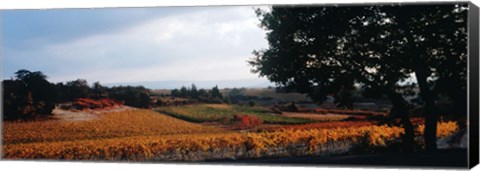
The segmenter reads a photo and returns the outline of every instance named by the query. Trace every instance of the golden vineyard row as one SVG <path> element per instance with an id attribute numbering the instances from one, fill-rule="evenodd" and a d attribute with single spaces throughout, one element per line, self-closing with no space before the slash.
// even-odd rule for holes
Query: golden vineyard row
<path id="1" fill-rule="evenodd" d="M 225 130 L 214 126 L 207 126 L 191 123 L 164 115 L 158 113 L 150 110 L 132 110 L 128 111 L 115 112 L 99 115 L 100 119 L 94 119 L 86 121 L 70 121 L 56 120 L 28 122 L 4 122 L 3 131 L 3 143 L 6 144 L 66 141 L 96 139 L 114 138 L 136 136 L 154 136 L 180 134 L 213 133 L 218 133 L 225 132 Z"/>
<path id="2" fill-rule="evenodd" d="M 331 142 L 347 142 L 356 143 L 364 138 L 373 146 L 385 146 L 389 140 L 397 139 L 403 133 L 403 129 L 398 127 L 380 126 L 365 126 L 352 129 L 346 128 L 322 129 L 300 130 L 280 130 L 273 132 L 249 133 L 235 133 L 235 132 L 211 134 L 194 134 L 155 136 L 144 136 L 95 140 L 67 141 L 60 142 L 13 144 L 9 144 L 3 145 L 2 157 L 9 159 L 49 159 L 82 160 L 138 160 L 142 161 L 161 160 L 186 160 L 194 154 L 212 155 L 216 152 L 225 153 L 229 150 L 234 152 L 230 156 L 241 156 L 241 154 L 253 153 L 257 157 L 268 155 L 269 150 L 277 148 L 285 148 L 294 147 L 299 144 L 306 144 L 307 148 L 306 153 L 312 152 Z M 438 137 L 444 137 L 450 135 L 457 130 L 457 125 L 453 122 L 445 122 L 438 125 Z M 168 158 L 169 155 L 178 157 Z M 210 156 L 203 156 L 202 160 Z M 416 133 L 422 133 L 418 129 Z"/>

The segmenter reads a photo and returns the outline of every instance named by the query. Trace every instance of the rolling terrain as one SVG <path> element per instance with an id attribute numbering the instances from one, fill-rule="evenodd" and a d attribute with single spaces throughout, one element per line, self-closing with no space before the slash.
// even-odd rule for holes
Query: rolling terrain
<path id="1" fill-rule="evenodd" d="M 219 105 L 204 104 L 178 107 L 162 108 L 156 111 L 132 108 L 125 110 L 100 113 L 87 110 L 82 112 L 92 112 L 96 117 L 86 120 L 52 119 L 48 120 L 25 122 L 7 122 L 3 124 L 4 135 L 2 149 L 2 159 L 47 159 L 72 160 L 116 161 L 120 160 L 135 161 L 199 161 L 233 159 L 254 159 L 254 158 L 323 155 L 348 153 L 351 148 L 385 148 L 396 142 L 403 133 L 403 129 L 395 126 L 379 125 L 369 121 L 350 121 L 320 122 L 303 118 L 291 117 L 270 113 L 261 108 L 229 105 L 223 104 Z M 240 112 L 245 115 L 249 115 L 261 118 L 265 123 L 240 130 L 228 129 L 228 123 L 210 124 L 223 117 L 231 117 Z M 458 128 L 454 122 L 444 122 L 439 124 L 438 136 L 446 137 L 454 133 Z M 423 134 L 420 124 L 417 130 L 418 135 Z M 272 126 L 266 127 L 271 122 Z"/>

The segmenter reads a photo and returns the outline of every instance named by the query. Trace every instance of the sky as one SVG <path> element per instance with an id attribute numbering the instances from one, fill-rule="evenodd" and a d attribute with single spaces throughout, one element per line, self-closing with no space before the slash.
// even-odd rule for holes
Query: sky
<path id="1" fill-rule="evenodd" d="M 203 81 L 235 80 L 239 83 L 251 81 L 258 85 L 268 85 L 268 80 L 250 72 L 251 68 L 246 61 L 253 56 L 251 51 L 267 48 L 268 44 L 265 38 L 265 31 L 258 27 L 259 21 L 252 6 L 218 6 L 214 7 L 167 7 L 145 8 L 111 8 L 77 9 L 21 10 L 2 10 L 2 41 L 1 45 L 2 65 L 2 75 L 3 79 L 11 78 L 15 72 L 22 68 L 32 71 L 42 71 L 51 82 L 62 82 L 74 80 L 80 78 L 92 83 L 96 81 L 105 84 L 144 82 Z"/>

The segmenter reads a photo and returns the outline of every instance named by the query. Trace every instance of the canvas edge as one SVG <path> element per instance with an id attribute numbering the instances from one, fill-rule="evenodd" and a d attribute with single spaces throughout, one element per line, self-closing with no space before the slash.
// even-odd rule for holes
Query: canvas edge
<path id="1" fill-rule="evenodd" d="M 468 167 L 471 169 L 479 163 L 479 97 L 479 8 L 473 3 L 469 1 L 468 26 L 468 47 L 469 61 L 468 66 L 469 70 L 468 83 L 468 90 L 469 94 L 468 101 L 469 101 L 468 106 L 469 113 L 468 118 L 469 125 L 468 128 L 468 139 L 469 143 L 468 152 Z"/>

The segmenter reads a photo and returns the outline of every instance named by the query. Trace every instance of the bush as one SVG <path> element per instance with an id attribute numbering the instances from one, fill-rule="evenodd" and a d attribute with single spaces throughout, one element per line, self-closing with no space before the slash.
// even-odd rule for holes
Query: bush
<path id="1" fill-rule="evenodd" d="M 263 122 L 261 119 L 253 115 L 245 115 L 235 114 L 232 119 L 231 121 L 233 124 L 235 126 L 241 129 L 251 128 L 257 126 L 261 125 Z"/>
<path id="2" fill-rule="evenodd" d="M 148 89 L 142 86 L 119 86 L 117 87 L 112 87 L 109 92 L 111 98 L 124 101 L 124 104 L 130 106 L 141 108 L 148 108 L 152 106 L 149 91 Z"/>
<path id="3" fill-rule="evenodd" d="M 253 101 L 249 101 L 248 104 L 248 106 L 253 107 L 257 104 Z"/>
<path id="4" fill-rule="evenodd" d="M 63 104 L 59 105 L 59 108 L 63 110 L 69 110 L 71 107 L 71 105 L 66 104 Z"/>
<path id="5" fill-rule="evenodd" d="M 116 106 L 121 105 L 123 105 L 123 101 L 120 101 L 113 99 L 108 98 L 104 98 L 96 100 L 88 98 L 78 98 L 73 102 L 73 106 L 71 106 L 75 109 L 83 110 L 86 109 L 94 109 L 107 108 Z"/>
<path id="6" fill-rule="evenodd" d="M 270 108 L 270 109 L 272 113 L 278 114 L 282 114 L 282 112 L 280 108 L 275 106 L 273 107 Z"/>
<path id="7" fill-rule="evenodd" d="M 289 103 L 287 107 L 287 111 L 296 112 L 298 111 L 298 109 L 295 103 L 294 102 L 290 102 L 292 103 Z"/>
<path id="8" fill-rule="evenodd" d="M 283 110 L 281 111 L 293 112 L 297 112 L 298 110 L 298 109 L 295 103 L 293 102 L 288 103 L 283 105 L 278 105 L 279 109 Z"/>

